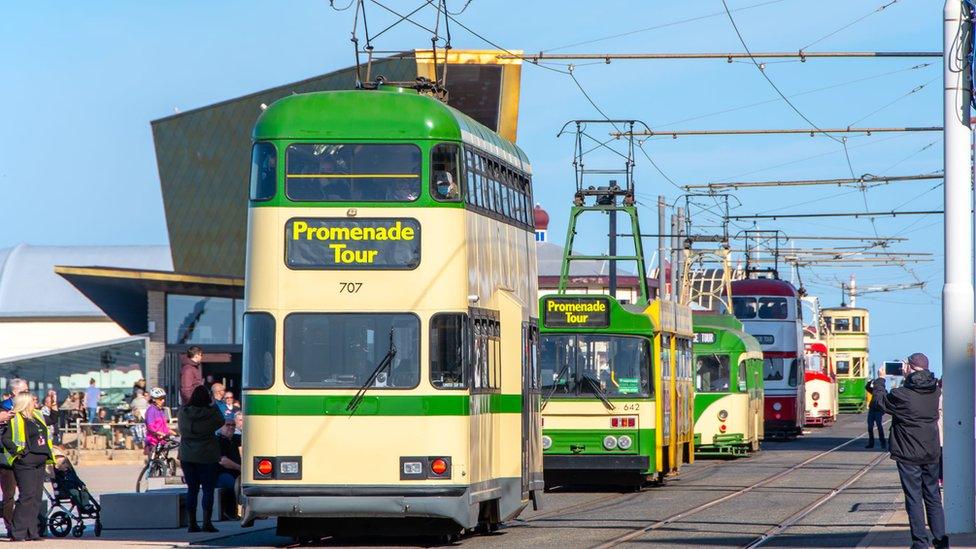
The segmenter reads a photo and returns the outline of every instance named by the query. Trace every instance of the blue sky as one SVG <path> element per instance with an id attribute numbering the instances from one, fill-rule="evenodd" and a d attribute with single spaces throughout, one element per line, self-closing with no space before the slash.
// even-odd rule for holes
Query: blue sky
<path id="1" fill-rule="evenodd" d="M 17 244 L 162 244 L 167 240 L 149 122 L 163 116 L 348 66 L 353 60 L 349 39 L 352 11 L 334 12 L 326 0 L 104 2 L 7 2 L 0 9 L 0 67 L 4 67 L 0 101 L 5 107 L 0 133 L 0 248 Z M 504 47 L 532 52 L 702 16 L 697 20 L 560 50 L 566 52 L 622 52 L 743 51 L 724 12 L 721 2 L 517 2 L 474 0 L 458 19 Z M 641 119 L 656 129 L 805 127 L 805 122 L 785 104 L 751 64 L 716 61 L 625 61 L 576 66 L 574 73 L 596 103 L 611 117 Z M 940 216 L 877 219 L 875 228 L 864 218 L 765 222 L 759 227 L 806 235 L 906 236 L 911 239 L 893 249 L 934 253 L 934 261 L 911 268 L 822 268 L 800 272 L 808 288 L 830 306 L 839 302 L 838 282 L 855 273 L 861 286 L 926 280 L 926 290 L 864 295 L 858 302 L 872 310 L 872 359 L 877 362 L 923 350 L 938 364 L 942 267 L 942 226 Z M 801 112 L 822 127 L 941 125 L 940 64 L 937 59 L 881 59 L 768 63 L 766 72 L 787 96 L 827 87 L 792 99 Z M 693 137 L 647 141 L 646 148 L 669 178 L 681 184 L 728 180 L 839 178 L 851 175 L 841 146 L 825 137 Z M 565 120 L 600 116 L 566 75 L 527 65 L 523 70 L 519 141 L 534 163 L 536 197 L 552 213 L 552 235 L 561 239 L 573 186 L 571 139 L 554 137 Z M 820 2 L 731 0 L 734 17 L 752 51 L 795 51 L 889 2 L 878 0 L 825 0 Z M 942 208 L 939 180 L 879 186 L 864 193 L 833 187 L 739 191 L 740 213 L 840 211 Z M 941 50 L 941 2 L 903 0 L 812 46 L 809 51 L 897 50 Z M 907 175 L 941 170 L 941 134 L 919 133 L 849 137 L 848 145 L 854 174 Z M 409 49 L 429 46 L 429 32 L 402 24 L 377 40 L 376 49 Z M 680 193 L 638 155 L 636 178 L 641 195 L 666 194 L 672 202 Z M 453 29 L 454 48 L 484 48 L 488 45 L 458 27 Z M 390 18 L 372 4 L 367 12 L 374 30 Z M 421 3 L 389 0 L 390 7 L 406 12 Z M 646 226 L 656 223 L 655 211 L 641 212 Z M 416 20 L 432 24 L 432 10 L 426 10 Z M 723 111 L 766 100 L 774 100 L 751 108 Z M 459 10 L 463 1 L 451 0 L 448 7 Z M 594 236 L 584 243 L 599 248 Z"/>

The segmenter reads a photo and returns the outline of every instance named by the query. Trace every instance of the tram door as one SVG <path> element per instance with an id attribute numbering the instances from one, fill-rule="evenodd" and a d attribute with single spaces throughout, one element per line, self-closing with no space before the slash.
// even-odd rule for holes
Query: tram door
<path id="1" fill-rule="evenodd" d="M 521 442 L 521 482 L 522 500 L 528 499 L 530 490 L 532 457 L 532 446 L 535 434 L 534 423 L 534 418 L 532 414 L 533 404 L 532 394 L 535 383 L 534 369 L 535 359 L 535 346 L 532 340 L 532 329 L 528 323 L 523 323 L 521 332 L 522 340 L 522 390 L 521 429 L 522 433 Z"/>

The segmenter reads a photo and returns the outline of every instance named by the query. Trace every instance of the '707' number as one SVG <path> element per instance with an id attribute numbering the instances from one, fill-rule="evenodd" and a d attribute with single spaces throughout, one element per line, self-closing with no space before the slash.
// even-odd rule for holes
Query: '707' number
<path id="1" fill-rule="evenodd" d="M 358 293 L 363 285 L 363 283 L 349 282 L 341 282 L 340 285 L 339 293 Z"/>

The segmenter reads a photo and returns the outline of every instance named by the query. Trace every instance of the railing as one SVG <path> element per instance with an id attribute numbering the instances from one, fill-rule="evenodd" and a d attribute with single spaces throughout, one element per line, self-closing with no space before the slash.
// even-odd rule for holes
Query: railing
<path id="1" fill-rule="evenodd" d="M 143 450 L 146 430 L 144 422 L 138 421 L 118 421 L 106 423 L 89 423 L 77 418 L 73 421 L 64 423 L 56 429 L 54 440 L 62 448 L 69 451 L 90 450 L 105 450 L 111 454 L 116 451 Z M 175 418 L 169 420 L 170 426 L 175 429 L 177 423 Z"/>

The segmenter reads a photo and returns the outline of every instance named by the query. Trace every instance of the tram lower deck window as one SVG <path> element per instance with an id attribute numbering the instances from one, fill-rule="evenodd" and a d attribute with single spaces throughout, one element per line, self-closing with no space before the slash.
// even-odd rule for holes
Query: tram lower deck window
<path id="1" fill-rule="evenodd" d="M 729 391 L 730 375 L 730 361 L 728 356 L 720 355 L 701 355 L 696 358 L 696 390 L 699 392 L 724 392 Z"/>
<path id="2" fill-rule="evenodd" d="M 452 314 L 437 314 L 430 320 L 430 379 L 433 386 L 439 389 L 465 389 L 467 385 L 466 352 L 466 334 L 467 316 L 463 314 Z"/>
<path id="3" fill-rule="evenodd" d="M 540 365 L 542 390 L 543 394 L 550 394 L 554 397 L 604 396 L 624 398 L 651 395 L 653 391 L 650 375 L 652 354 L 649 340 L 637 337 L 599 335 L 571 335 L 543 334 L 540 343 Z"/>
<path id="4" fill-rule="evenodd" d="M 363 387 L 378 368 L 382 367 L 369 387 L 374 389 L 413 388 L 419 384 L 420 321 L 415 315 L 406 313 L 378 314 L 343 313 L 293 313 L 286 318 L 284 324 L 284 382 L 289 388 L 348 389 Z"/>
<path id="5" fill-rule="evenodd" d="M 253 312 L 243 314 L 243 338 L 244 346 L 242 376 L 242 384 L 245 389 L 267 389 L 273 385 L 274 377 L 275 331 L 275 319 L 268 313 Z"/>

